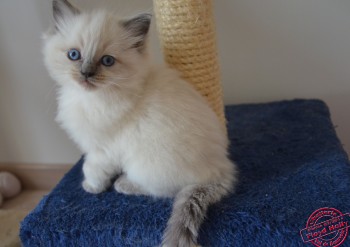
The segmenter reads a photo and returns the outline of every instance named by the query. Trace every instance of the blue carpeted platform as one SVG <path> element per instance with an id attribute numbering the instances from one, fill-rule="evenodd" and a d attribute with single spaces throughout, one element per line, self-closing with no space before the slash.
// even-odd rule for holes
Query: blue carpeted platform
<path id="1" fill-rule="evenodd" d="M 264 104 L 240 105 L 227 107 L 228 130 L 231 141 L 230 153 L 233 160 L 238 164 L 240 172 L 240 182 L 236 192 L 210 208 L 208 217 L 201 229 L 199 242 L 204 246 L 222 247 L 229 246 L 307 246 L 301 239 L 299 231 L 305 227 L 307 219 L 313 211 L 322 207 L 333 207 L 345 213 L 350 212 L 350 168 L 347 156 L 337 138 L 326 106 L 323 102 L 315 100 L 295 100 Z M 111 190 L 98 195 L 86 194 L 81 187 L 83 159 L 76 166 L 68 173 L 51 193 L 42 200 L 35 210 L 26 217 L 21 226 L 20 236 L 24 246 L 154 246 L 159 245 L 162 234 L 171 211 L 172 199 L 155 199 L 148 197 L 124 196 Z M 350 237 L 341 245 L 350 247 Z"/>

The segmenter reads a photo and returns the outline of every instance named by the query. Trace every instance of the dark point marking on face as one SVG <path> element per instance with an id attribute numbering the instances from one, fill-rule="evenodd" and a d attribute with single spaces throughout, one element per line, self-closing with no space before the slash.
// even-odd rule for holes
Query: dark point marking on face
<path id="1" fill-rule="evenodd" d="M 81 66 L 81 68 L 80 72 L 82 76 L 86 79 L 87 79 L 96 75 L 97 69 L 97 65 L 92 62 L 83 62 Z"/>

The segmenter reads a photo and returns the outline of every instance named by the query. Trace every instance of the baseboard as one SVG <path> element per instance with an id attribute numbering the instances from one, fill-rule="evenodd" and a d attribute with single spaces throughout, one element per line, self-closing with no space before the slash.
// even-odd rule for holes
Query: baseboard
<path id="1" fill-rule="evenodd" d="M 41 164 L 27 164 L 5 163 L 0 163 L 0 171 L 7 171 L 12 173 L 17 176 L 20 180 L 22 184 L 23 189 L 34 190 L 51 190 L 58 183 L 65 173 L 69 171 L 72 165 L 61 165 L 47 164 L 49 165 Z"/>

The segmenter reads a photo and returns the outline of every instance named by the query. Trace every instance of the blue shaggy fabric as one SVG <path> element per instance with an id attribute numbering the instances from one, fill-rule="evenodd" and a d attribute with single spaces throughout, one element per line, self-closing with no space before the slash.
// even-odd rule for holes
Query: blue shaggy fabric
<path id="1" fill-rule="evenodd" d="M 240 181 L 235 193 L 227 197 L 220 202 L 210 207 L 207 218 L 200 231 L 199 242 L 202 246 L 224 247 L 229 246 L 306 246 L 300 236 L 300 230 L 306 227 L 306 221 L 312 212 L 323 207 L 333 207 L 345 213 L 350 212 L 350 169 L 348 158 L 336 136 L 327 107 L 323 102 L 316 100 L 295 100 L 271 103 L 226 106 L 226 114 L 228 122 L 228 131 L 231 142 L 230 156 L 238 165 L 240 172 Z M 21 223 L 20 237 L 24 246 L 146 246 L 158 246 L 172 208 L 172 199 L 156 199 L 144 196 L 127 196 L 117 193 L 111 189 L 98 195 L 87 194 L 81 187 L 83 157 L 65 176 L 52 192 L 43 199 L 36 208 Z M 350 247 L 350 237 L 341 245 Z"/>

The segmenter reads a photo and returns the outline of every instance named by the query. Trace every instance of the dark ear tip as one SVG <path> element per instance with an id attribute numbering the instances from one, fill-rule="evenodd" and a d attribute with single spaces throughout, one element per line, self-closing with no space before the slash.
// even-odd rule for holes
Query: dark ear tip
<path id="1" fill-rule="evenodd" d="M 131 46 L 133 48 L 137 48 L 141 51 L 143 49 L 145 41 L 145 38 L 149 30 L 152 16 L 150 13 L 144 13 L 133 17 L 133 18 L 121 21 L 121 25 L 128 31 L 130 36 L 137 37 L 141 39 Z"/>
<path id="2" fill-rule="evenodd" d="M 145 19 L 149 19 L 149 21 L 152 17 L 152 14 L 150 13 L 144 13 L 139 15 L 143 16 Z"/>
<path id="3" fill-rule="evenodd" d="M 148 31 L 150 24 L 152 16 L 150 13 L 144 13 L 133 17 L 133 18 L 126 20 L 122 21 L 122 25 L 125 26 L 123 27 L 134 32 L 135 36 L 145 35 Z"/>
<path id="4" fill-rule="evenodd" d="M 52 6 L 54 17 L 59 16 L 59 15 L 62 16 L 65 11 L 64 11 L 65 9 L 69 11 L 71 14 L 76 15 L 80 13 L 80 11 L 76 8 L 67 0 L 53 0 L 52 2 Z"/>
<path id="5" fill-rule="evenodd" d="M 53 0 L 52 2 L 52 6 L 54 10 L 57 9 L 61 8 L 60 7 L 60 4 L 64 3 L 65 4 L 68 2 L 64 0 Z"/>
<path id="6" fill-rule="evenodd" d="M 58 10 L 59 8 L 59 2 L 57 0 L 53 0 L 52 3 L 52 7 L 54 11 Z"/>
<path id="7" fill-rule="evenodd" d="M 58 1 L 57 0 L 53 0 L 52 3 L 52 7 L 55 11 L 58 7 Z"/>
<path id="8" fill-rule="evenodd" d="M 148 13 L 143 13 L 135 17 L 137 19 L 140 21 L 144 22 L 149 24 L 150 23 L 152 18 L 152 14 Z"/>
<path id="9" fill-rule="evenodd" d="M 52 3 L 52 7 L 54 19 L 57 21 L 57 17 L 62 15 L 62 12 L 59 6 L 59 4 L 57 0 L 53 0 Z"/>

